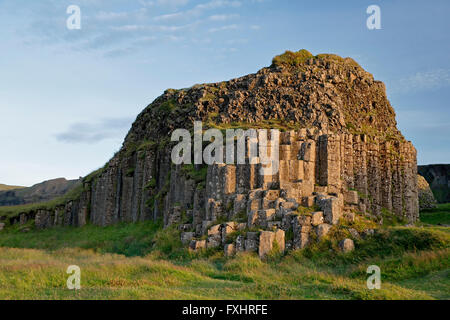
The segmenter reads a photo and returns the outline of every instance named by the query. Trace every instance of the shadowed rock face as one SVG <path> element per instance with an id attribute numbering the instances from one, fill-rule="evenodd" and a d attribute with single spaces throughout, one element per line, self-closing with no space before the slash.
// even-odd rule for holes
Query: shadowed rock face
<path id="1" fill-rule="evenodd" d="M 427 209 L 431 209 L 436 208 L 436 200 L 432 192 L 428 183 L 423 176 L 419 175 L 418 176 L 418 186 L 419 202 L 419 206 L 420 210 Z"/>
<path id="2" fill-rule="evenodd" d="M 50 223 L 83 225 L 88 220 L 97 225 L 107 225 L 122 221 L 131 222 L 162 218 L 165 225 L 180 224 L 183 232 L 182 241 L 194 249 L 224 245 L 229 253 L 241 251 L 260 251 L 261 256 L 268 254 L 275 248 L 302 248 L 310 244 L 312 234 L 322 237 L 342 219 L 353 220 L 357 212 L 381 221 L 384 209 L 412 223 L 418 219 L 418 201 L 416 151 L 411 143 L 406 141 L 396 127 L 395 114 L 386 97 L 384 84 L 375 79 L 351 59 L 328 55 L 313 56 L 305 50 L 276 57 L 271 67 L 262 69 L 258 73 L 221 83 L 197 85 L 184 90 L 168 90 L 144 110 L 137 118 L 126 138 L 122 148 L 110 161 L 106 167 L 95 175 L 84 179 L 84 190 L 79 200 L 72 201 L 57 212 L 40 212 L 38 219 L 45 226 Z M 282 130 L 280 142 L 280 170 L 272 175 L 262 176 L 258 174 L 259 166 L 248 163 L 241 165 L 173 166 L 170 159 L 172 146 L 169 142 L 171 132 L 177 128 L 191 129 L 195 120 L 204 121 L 204 127 L 227 128 L 273 128 Z M 299 207 L 308 209 L 309 219 L 298 214 Z M 266 230 L 266 233 L 250 232 L 254 228 Z M 237 232 L 241 234 L 235 239 L 228 238 Z"/>
<path id="3" fill-rule="evenodd" d="M 419 166 L 418 170 L 420 174 L 426 179 L 429 184 L 432 191 L 436 199 L 440 203 L 450 203 L 450 165 L 442 164 L 435 165 Z"/>
<path id="4" fill-rule="evenodd" d="M 9 206 L 42 202 L 51 200 L 64 194 L 76 185 L 81 180 L 67 180 L 63 178 L 59 178 L 40 183 L 28 188 L 23 188 L 5 191 L 0 191 L 0 206 Z"/>

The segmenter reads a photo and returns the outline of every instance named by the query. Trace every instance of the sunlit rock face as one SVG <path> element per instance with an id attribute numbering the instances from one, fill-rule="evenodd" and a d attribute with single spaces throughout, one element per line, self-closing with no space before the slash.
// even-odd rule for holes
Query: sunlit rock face
<path id="1" fill-rule="evenodd" d="M 386 212 L 410 223 L 417 220 L 419 211 L 418 199 L 416 151 L 411 142 L 406 141 L 396 127 L 395 113 L 386 96 L 384 84 L 365 71 L 352 59 L 329 55 L 312 56 L 308 51 L 303 50 L 296 53 L 288 52 L 275 58 L 271 66 L 250 75 L 224 82 L 198 85 L 182 90 L 168 90 L 145 109 L 137 118 L 126 138 L 122 148 L 103 169 L 84 179 L 84 188 L 80 198 L 55 211 L 48 212 L 48 219 L 39 213 L 41 224 L 67 224 L 82 225 L 88 221 L 102 226 L 124 221 L 133 222 L 162 218 L 165 226 L 176 225 L 181 229 L 183 242 L 193 250 L 224 247 L 227 255 L 242 251 L 257 251 L 262 257 L 276 250 L 302 248 L 332 232 L 334 226 L 363 217 L 380 224 Z M 260 164 L 253 164 L 247 159 L 246 164 L 172 165 L 170 134 L 176 129 L 192 129 L 194 121 L 202 121 L 204 129 L 211 128 L 276 129 L 281 130 L 279 144 L 279 171 L 264 176 L 259 174 Z M 356 230 L 345 236 L 356 238 L 361 235 Z M 359 231 L 371 235 L 371 230 Z"/>

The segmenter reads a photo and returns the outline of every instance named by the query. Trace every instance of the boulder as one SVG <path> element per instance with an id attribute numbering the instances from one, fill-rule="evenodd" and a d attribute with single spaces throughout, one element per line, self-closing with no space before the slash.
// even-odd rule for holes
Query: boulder
<path id="1" fill-rule="evenodd" d="M 206 240 L 192 240 L 190 244 L 189 249 L 194 251 L 206 249 Z"/>
<path id="2" fill-rule="evenodd" d="M 311 222 L 311 223 L 313 226 L 317 226 L 324 223 L 324 221 L 323 212 L 319 212 L 321 211 L 312 213 Z"/>
<path id="3" fill-rule="evenodd" d="M 353 251 L 355 248 L 353 240 L 349 239 L 345 239 L 341 241 L 340 240 L 339 246 L 342 251 L 346 253 Z"/>
<path id="4" fill-rule="evenodd" d="M 221 235 L 221 225 L 214 225 L 216 226 L 212 226 L 208 231 L 208 236 L 215 236 L 220 237 Z"/>
<path id="5" fill-rule="evenodd" d="M 351 235 L 353 239 L 360 239 L 360 236 L 357 230 L 353 228 L 351 228 L 350 227 L 349 232 Z"/>
<path id="6" fill-rule="evenodd" d="M 236 252 L 241 252 L 245 251 L 245 237 L 243 235 L 239 235 L 236 239 L 236 244 L 235 246 Z"/>
<path id="7" fill-rule="evenodd" d="M 293 249 L 302 249 L 306 247 L 310 242 L 310 237 L 309 233 L 300 233 L 302 232 L 294 234 L 293 247 Z"/>
<path id="8" fill-rule="evenodd" d="M 344 197 L 345 203 L 352 205 L 358 205 L 359 201 L 359 197 L 357 191 L 352 190 L 345 192 Z"/>
<path id="9" fill-rule="evenodd" d="M 259 244 L 259 256 L 262 258 L 266 256 L 267 254 L 271 252 L 273 246 L 274 234 L 273 232 L 269 231 L 262 231 L 260 235 Z"/>
<path id="10" fill-rule="evenodd" d="M 303 197 L 302 204 L 305 207 L 313 207 L 315 203 L 315 197 L 313 196 L 306 196 L 308 197 Z"/>
<path id="11" fill-rule="evenodd" d="M 191 243 L 192 239 L 195 237 L 195 233 L 193 232 L 182 232 L 181 235 L 181 243 L 182 241 L 183 245 L 187 245 Z"/>
<path id="12" fill-rule="evenodd" d="M 257 252 L 258 248 L 258 244 L 257 240 L 250 239 L 246 239 L 245 241 L 245 245 L 244 245 L 246 253 L 247 252 Z"/>
<path id="13" fill-rule="evenodd" d="M 278 230 L 274 232 L 270 231 L 262 231 L 260 235 L 259 242 L 259 249 L 258 251 L 261 258 L 265 257 L 268 254 L 274 249 L 275 245 L 275 243 L 277 247 L 280 252 L 284 252 L 285 248 L 285 234 L 283 230 Z"/>
<path id="14" fill-rule="evenodd" d="M 219 236 L 220 237 L 213 235 L 215 236 L 208 236 L 207 243 L 207 248 L 217 248 L 222 244 L 221 237 Z"/>
<path id="15" fill-rule="evenodd" d="M 326 236 L 330 230 L 332 226 L 328 224 L 325 223 L 318 226 L 317 225 L 316 233 L 319 239 L 319 240 Z"/>
<path id="16" fill-rule="evenodd" d="M 339 202 L 338 198 L 334 197 L 328 197 L 319 200 L 319 205 L 324 214 L 324 221 L 329 224 L 336 225 L 339 221 L 339 220 L 342 216 L 342 209 Z"/>
<path id="17" fill-rule="evenodd" d="M 227 239 L 227 236 L 236 231 L 237 229 L 237 224 L 234 222 L 230 222 L 226 223 L 222 226 L 221 231 L 222 244 L 225 244 Z"/>

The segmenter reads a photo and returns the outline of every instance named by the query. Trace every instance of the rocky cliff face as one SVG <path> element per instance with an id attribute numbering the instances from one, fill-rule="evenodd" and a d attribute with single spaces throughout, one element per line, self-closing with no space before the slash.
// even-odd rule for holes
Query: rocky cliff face
<path id="1" fill-rule="evenodd" d="M 436 199 L 440 203 L 450 203 L 450 165 L 439 164 L 436 165 L 419 166 L 418 170 L 420 174 L 426 179 L 430 186 Z"/>
<path id="2" fill-rule="evenodd" d="M 36 224 L 41 227 L 53 224 L 67 224 L 82 225 L 89 220 L 96 225 L 107 225 L 122 221 L 132 222 L 162 218 L 166 226 L 179 225 L 182 231 L 182 240 L 193 249 L 224 246 L 227 253 L 244 250 L 257 251 L 263 256 L 275 248 L 302 248 L 315 238 L 325 236 L 331 228 L 344 220 L 353 221 L 356 215 L 366 216 L 378 222 L 382 221 L 385 211 L 411 223 L 418 219 L 418 201 L 416 151 L 411 143 L 406 141 L 396 127 L 395 114 L 386 97 L 385 86 L 351 59 L 328 55 L 313 56 L 303 49 L 297 53 L 287 53 L 275 58 L 271 67 L 262 69 L 258 73 L 221 83 L 197 85 L 184 90 L 168 90 L 144 110 L 137 118 L 120 151 L 103 169 L 84 180 L 84 188 L 80 198 L 54 211 L 34 213 Z M 222 129 L 233 128 L 273 128 L 282 130 L 280 144 L 280 170 L 272 175 L 262 176 L 258 174 L 259 165 L 249 163 L 238 165 L 188 165 L 174 166 L 171 162 L 170 133 L 177 128 L 192 129 L 193 121 L 203 121 L 204 126 Z M 349 241 L 343 241 L 343 248 L 350 248 Z"/>

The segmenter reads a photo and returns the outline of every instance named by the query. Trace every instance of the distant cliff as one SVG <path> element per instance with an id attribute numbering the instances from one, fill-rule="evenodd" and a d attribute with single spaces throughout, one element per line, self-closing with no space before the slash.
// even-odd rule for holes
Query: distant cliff
<path id="1" fill-rule="evenodd" d="M 0 191 L 0 206 L 8 206 L 43 202 L 51 200 L 64 194 L 75 186 L 80 180 L 67 180 L 63 178 L 59 178 L 40 183 L 28 188 L 21 187 L 4 189 L 6 191 Z"/>
<path id="2" fill-rule="evenodd" d="M 435 165 L 419 166 L 418 169 L 419 174 L 425 178 L 429 184 L 436 199 L 440 203 L 450 203 L 450 164 L 437 164 Z"/>

